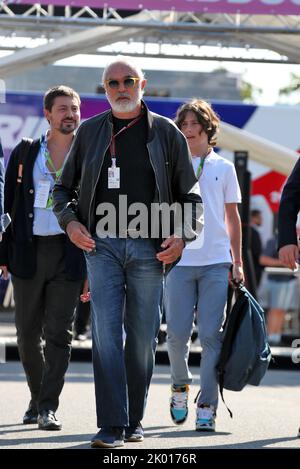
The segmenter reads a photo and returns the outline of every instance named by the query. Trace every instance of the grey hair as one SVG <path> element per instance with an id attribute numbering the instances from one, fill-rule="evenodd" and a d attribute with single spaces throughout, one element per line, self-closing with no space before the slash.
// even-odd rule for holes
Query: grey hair
<path id="1" fill-rule="evenodd" d="M 137 77 L 139 77 L 142 81 L 145 77 L 144 73 L 142 70 L 137 64 L 134 58 L 126 56 L 118 55 L 108 64 L 106 66 L 104 69 L 102 76 L 102 84 L 104 84 L 109 71 L 114 65 L 119 64 L 126 65 L 136 72 Z"/>

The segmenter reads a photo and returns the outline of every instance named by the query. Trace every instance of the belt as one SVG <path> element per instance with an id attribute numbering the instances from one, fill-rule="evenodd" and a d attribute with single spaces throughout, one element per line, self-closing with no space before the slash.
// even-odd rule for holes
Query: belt
<path id="1" fill-rule="evenodd" d="M 37 241 L 41 242 L 45 242 L 60 241 L 65 240 L 66 236 L 65 234 L 58 234 L 56 235 L 48 235 L 44 236 L 38 235 L 34 235 L 34 239 Z"/>

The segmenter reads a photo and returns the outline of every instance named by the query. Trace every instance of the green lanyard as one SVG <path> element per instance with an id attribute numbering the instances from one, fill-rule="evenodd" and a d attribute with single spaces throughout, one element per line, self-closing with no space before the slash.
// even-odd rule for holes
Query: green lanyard
<path id="1" fill-rule="evenodd" d="M 58 170 L 56 170 L 56 169 L 53 162 L 49 152 L 46 148 L 45 150 L 45 157 L 47 162 L 53 170 L 53 174 L 55 175 L 55 181 L 57 181 L 61 175 L 63 167 L 62 169 L 62 167 Z"/>
<path id="2" fill-rule="evenodd" d="M 203 171 L 204 164 L 205 160 L 205 157 L 202 157 L 200 160 L 200 162 L 197 169 L 196 174 L 197 179 L 199 179 Z"/>
<path id="3" fill-rule="evenodd" d="M 45 146 L 45 156 L 46 162 L 48 162 L 52 170 L 53 168 L 53 173 L 55 176 L 54 178 L 56 183 L 57 179 L 58 180 L 62 172 L 63 167 L 62 167 L 58 170 L 57 171 L 55 167 L 53 161 L 47 148 Z M 52 209 L 53 207 L 53 197 L 52 190 L 49 194 L 48 200 L 46 205 L 46 209 Z"/>

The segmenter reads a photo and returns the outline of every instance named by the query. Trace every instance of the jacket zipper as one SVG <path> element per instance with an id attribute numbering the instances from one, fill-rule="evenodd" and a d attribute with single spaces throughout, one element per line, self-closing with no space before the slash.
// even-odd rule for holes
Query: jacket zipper
<path id="1" fill-rule="evenodd" d="M 161 200 L 161 195 L 158 181 L 156 169 L 155 171 L 155 165 L 153 163 L 151 156 L 151 152 L 149 148 L 149 144 L 147 142 L 147 148 L 149 156 L 149 159 L 155 175 L 156 185 L 158 190 L 159 198 L 159 203 L 161 203 L 162 199 Z"/>
<path id="2" fill-rule="evenodd" d="M 89 207 L 88 224 L 88 229 L 90 233 L 91 231 L 91 208 L 95 193 L 98 182 L 101 172 L 104 161 L 104 158 L 107 151 L 110 146 L 111 141 L 110 141 L 107 147 L 106 147 L 102 161 L 95 184 L 93 189 L 92 194 L 90 201 Z"/>
<path id="3" fill-rule="evenodd" d="M 157 189 L 158 189 L 159 201 L 160 205 L 162 200 L 161 198 L 161 195 L 158 181 L 157 174 L 156 169 L 155 171 L 155 166 L 153 163 L 151 156 L 151 152 L 148 145 L 147 143 L 147 148 L 149 156 L 149 159 L 155 175 Z M 162 266 L 163 272 L 163 278 L 165 278 L 166 270 L 166 266 L 163 262 Z M 163 283 L 164 285 L 164 280 Z"/>

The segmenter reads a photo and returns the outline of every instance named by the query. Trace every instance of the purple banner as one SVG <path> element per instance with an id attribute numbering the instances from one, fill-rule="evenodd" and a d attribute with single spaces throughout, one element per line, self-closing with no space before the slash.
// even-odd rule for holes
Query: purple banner
<path id="1" fill-rule="evenodd" d="M 7 0 L 8 4 L 16 3 L 17 4 L 30 4 L 40 3 L 44 5 L 71 6 L 77 7 L 88 6 L 92 8 L 96 8 L 111 7 L 122 10 L 139 10 L 143 9 L 158 10 L 169 10 L 198 12 L 217 13 L 233 13 L 238 12 L 248 14 L 271 14 L 294 15 L 300 14 L 300 0 L 88 0 L 42 0 L 38 3 L 37 0 Z"/>
<path id="2" fill-rule="evenodd" d="M 48 124 L 43 115 L 43 96 L 39 93 L 6 93 L 6 101 L 0 104 L 0 134 L 6 161 L 12 150 L 23 137 L 39 138 L 42 133 L 48 128 Z M 242 128 L 255 110 L 256 106 L 239 103 L 225 104 L 215 103 L 214 108 L 224 121 L 229 123 Z M 97 95 L 93 96 L 81 96 L 81 116 L 83 120 L 102 112 L 109 108 L 109 104 L 103 95 Z M 174 119 L 178 107 L 182 104 L 181 100 L 166 98 L 158 98 L 146 97 L 145 100 L 152 111 L 170 118 Z"/>

